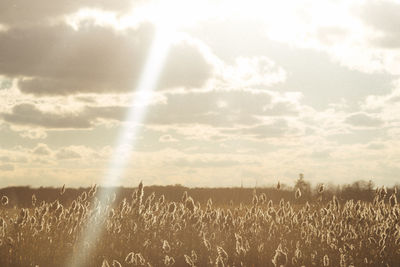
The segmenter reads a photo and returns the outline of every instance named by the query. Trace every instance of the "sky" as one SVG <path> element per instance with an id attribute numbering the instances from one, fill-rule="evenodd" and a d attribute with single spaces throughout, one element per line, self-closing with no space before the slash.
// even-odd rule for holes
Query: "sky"
<path id="1" fill-rule="evenodd" d="M 400 18 L 400 2 L 391 0 L 372 1 L 350 0 L 296 0 L 268 1 L 204 0 L 136 1 L 50 0 L 0 1 L 0 187 L 20 185 L 41 186 L 83 186 L 106 183 L 107 174 L 118 157 L 123 161 L 123 170 L 113 183 L 125 186 L 135 186 L 142 180 L 145 184 L 178 184 L 201 187 L 270 185 L 279 182 L 292 185 L 301 172 L 310 183 L 348 184 L 358 180 L 370 180 L 379 185 L 392 185 L 398 182 L 400 167 Z M 132 127 L 136 129 L 130 140 L 129 153 L 121 157 L 118 145 Z M 143 93 L 139 90 L 145 76 L 154 85 Z M 135 121 L 130 114 L 140 112 Z M 146 63 L 152 71 L 146 74 Z"/>

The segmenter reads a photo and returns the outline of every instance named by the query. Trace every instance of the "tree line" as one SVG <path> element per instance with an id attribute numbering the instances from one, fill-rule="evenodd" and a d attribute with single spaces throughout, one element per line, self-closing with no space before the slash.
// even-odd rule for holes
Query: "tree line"
<path id="1" fill-rule="evenodd" d="M 222 188 L 191 188 L 180 185 L 156 186 L 158 185 L 145 186 L 145 197 L 153 193 L 157 196 L 164 195 L 166 200 L 171 201 L 179 201 L 185 191 L 203 206 L 211 199 L 215 205 L 222 206 L 244 204 L 251 204 L 254 193 L 260 194 L 264 193 L 268 199 L 276 203 L 283 199 L 294 204 L 303 204 L 306 202 L 312 202 L 316 200 L 324 202 L 331 200 L 334 194 L 340 200 L 353 200 L 372 201 L 377 188 L 372 181 L 356 181 L 351 184 L 339 185 L 324 185 L 320 184 L 313 186 L 305 180 L 301 173 L 293 187 L 282 184 L 278 182 L 276 186 L 268 186 L 249 188 L 238 187 Z M 4 195 L 8 197 L 11 207 L 15 206 L 20 207 L 32 207 L 32 196 L 34 195 L 38 202 L 44 201 L 51 202 L 58 199 L 61 204 L 68 205 L 85 191 L 89 191 L 89 188 L 65 188 L 62 193 L 60 188 L 48 187 L 33 188 L 28 186 L 19 186 L 15 187 L 8 187 L 0 189 L 0 197 Z M 98 190 L 107 190 L 110 198 L 115 194 L 116 202 L 118 202 L 125 198 L 129 199 L 136 188 L 118 187 L 110 188 L 99 188 Z M 386 188 L 389 196 L 396 191 L 396 186 Z"/>

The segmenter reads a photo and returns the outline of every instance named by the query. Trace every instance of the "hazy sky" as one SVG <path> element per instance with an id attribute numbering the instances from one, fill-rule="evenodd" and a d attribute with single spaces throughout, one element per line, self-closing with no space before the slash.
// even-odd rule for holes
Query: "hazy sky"
<path id="1" fill-rule="evenodd" d="M 122 126 L 131 123 L 127 117 L 146 63 L 151 54 L 155 34 L 161 32 L 166 44 L 170 44 L 160 75 L 155 75 L 156 87 L 151 94 L 151 100 L 141 104 L 145 111 L 125 173 L 118 183 L 128 186 L 137 185 L 140 179 L 146 184 L 181 184 L 191 186 L 239 186 L 242 180 L 248 186 L 274 184 L 278 181 L 292 185 L 300 172 L 312 183 L 349 183 L 361 179 L 389 185 L 399 182 L 400 168 L 400 5 L 397 1 L 318 0 L 268 1 L 259 0 L 241 1 L 228 0 L 172 1 L 17 0 L 0 2 L 0 187 L 13 185 L 52 186 L 77 186 L 101 183 L 115 153 Z"/>

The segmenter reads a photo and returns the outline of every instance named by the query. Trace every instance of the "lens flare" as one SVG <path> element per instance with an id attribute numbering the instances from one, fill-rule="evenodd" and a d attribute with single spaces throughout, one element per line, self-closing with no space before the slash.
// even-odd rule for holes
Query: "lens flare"
<path id="1" fill-rule="evenodd" d="M 130 158 L 131 153 L 134 149 L 135 141 L 145 116 L 147 104 L 150 102 L 153 92 L 156 87 L 167 56 L 170 45 L 170 35 L 168 31 L 162 30 L 157 30 L 155 34 L 155 38 L 152 44 L 149 55 L 139 82 L 138 86 L 135 91 L 135 95 L 132 100 L 125 122 L 121 131 L 107 172 L 101 185 L 115 186 L 123 174 Z M 96 238 L 100 236 L 103 229 L 101 223 L 93 225 L 87 225 L 82 237 L 78 245 L 77 253 L 74 253 L 73 257 L 70 261 L 69 266 L 77 267 L 84 266 L 87 256 L 91 253 L 90 249 L 96 246 L 88 246 L 88 244 L 96 242 Z M 110 191 L 104 189 L 99 191 L 98 198 L 100 203 L 104 203 Z"/>

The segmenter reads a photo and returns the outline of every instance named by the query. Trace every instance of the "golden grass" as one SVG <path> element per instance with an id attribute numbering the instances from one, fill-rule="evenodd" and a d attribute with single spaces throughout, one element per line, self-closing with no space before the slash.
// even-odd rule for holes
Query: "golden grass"
<path id="1" fill-rule="evenodd" d="M 245 205 L 214 207 L 211 200 L 203 207 L 185 192 L 180 201 L 172 202 L 168 201 L 162 196 L 157 199 L 153 193 L 144 199 L 144 188 L 141 183 L 131 197 L 115 204 L 115 198 L 111 198 L 105 203 L 99 203 L 95 186 L 75 199 L 70 206 L 65 207 L 58 201 L 37 203 L 36 195 L 32 197 L 32 208 L 9 209 L 6 197 L 1 198 L 2 207 L 0 211 L 0 266 L 64 266 L 70 258 L 83 254 L 84 266 L 265 266 L 397 266 L 400 262 L 400 210 L 395 193 L 388 197 L 385 188 L 377 190 L 373 203 L 349 200 L 341 204 L 336 197 L 324 204 L 317 200 L 303 205 L 295 205 L 283 200 L 275 204 L 264 194 L 253 194 L 252 205 Z M 101 227 L 101 234 L 96 239 L 84 244 L 84 249 L 78 247 L 84 232 L 90 231 L 94 227 Z M 296 199 L 301 198 L 301 191 L 295 191 Z M 323 194 L 323 188 L 318 188 L 319 194 Z M 59 194 L 66 192 L 64 186 Z"/>

